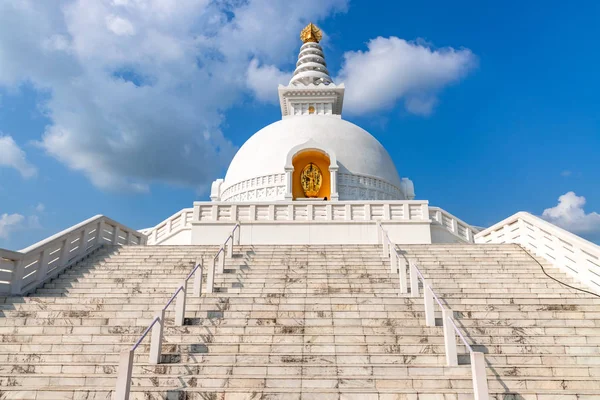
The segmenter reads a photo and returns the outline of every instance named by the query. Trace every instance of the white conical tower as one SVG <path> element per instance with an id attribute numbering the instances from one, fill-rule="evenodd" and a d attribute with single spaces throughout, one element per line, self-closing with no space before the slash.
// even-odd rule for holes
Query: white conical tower
<path id="1" fill-rule="evenodd" d="M 322 37 L 321 30 L 311 23 L 302 30 L 300 37 L 304 43 L 301 47 L 293 76 L 287 86 L 279 86 L 280 103 L 283 117 L 305 115 L 331 115 L 341 117 L 344 89 L 344 85 L 335 85 L 332 80 L 327 69 L 322 48 L 319 43 Z"/>

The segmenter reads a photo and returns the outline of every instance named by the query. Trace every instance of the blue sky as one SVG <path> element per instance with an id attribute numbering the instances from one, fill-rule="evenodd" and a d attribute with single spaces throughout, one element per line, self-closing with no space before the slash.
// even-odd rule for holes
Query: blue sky
<path id="1" fill-rule="evenodd" d="M 299 47 L 298 30 L 312 20 L 327 34 L 323 44 L 330 73 L 361 85 L 360 77 L 350 72 L 348 54 L 373 54 L 376 37 L 383 43 L 407 41 L 409 50 L 424 49 L 447 58 L 450 51 L 469 57 L 457 70 L 435 64 L 430 75 L 418 75 L 409 65 L 386 94 L 356 90 L 343 117 L 371 132 L 389 151 L 401 176 L 412 178 L 418 199 L 426 199 L 473 225 L 488 226 L 522 209 L 538 215 L 562 202 L 547 218 L 598 243 L 600 238 L 600 184 L 600 112 L 600 79 L 597 73 L 600 5 L 596 2 L 507 2 L 492 6 L 486 2 L 408 2 L 312 0 L 299 7 L 276 1 L 181 1 L 172 9 L 149 0 L 144 8 L 124 0 L 90 2 L 76 1 L 39 3 L 9 0 L 0 4 L 0 138 L 0 210 L 0 229 L 0 248 L 19 249 L 95 214 L 104 214 L 134 228 L 151 227 L 196 200 L 207 200 L 210 181 L 223 176 L 234 151 L 259 129 L 281 117 L 276 101 L 276 84 L 292 72 Z M 265 77 L 273 76 L 272 89 L 248 81 L 247 71 L 253 60 Z M 406 105 L 411 97 L 435 101 L 435 105 L 419 112 Z M 401 52 L 388 57 L 416 57 L 415 52 Z M 448 77 L 440 78 L 435 72 L 448 70 Z"/>

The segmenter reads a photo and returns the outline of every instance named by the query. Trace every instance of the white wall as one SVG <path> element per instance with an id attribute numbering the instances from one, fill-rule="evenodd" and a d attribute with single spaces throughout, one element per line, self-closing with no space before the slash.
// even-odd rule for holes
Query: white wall
<path id="1" fill-rule="evenodd" d="M 241 224 L 240 233 L 240 244 L 246 244 L 377 244 L 377 238 L 376 224 L 372 222 L 359 223 L 355 222 L 320 222 L 279 221 L 270 223 L 258 222 L 247 222 Z M 382 223 L 393 242 L 408 244 L 431 244 L 430 223 L 422 223 Z M 223 242 L 236 224 L 230 223 L 205 223 L 201 224 L 193 224 L 191 244 L 210 244 L 217 245 Z"/>

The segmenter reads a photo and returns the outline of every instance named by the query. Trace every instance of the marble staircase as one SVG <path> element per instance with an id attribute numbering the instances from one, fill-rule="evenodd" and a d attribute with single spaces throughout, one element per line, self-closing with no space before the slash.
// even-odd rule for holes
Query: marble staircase
<path id="1" fill-rule="evenodd" d="M 161 365 L 148 365 L 149 339 L 135 353 L 131 399 L 378 399 L 385 400 L 472 399 L 471 372 L 464 346 L 459 343 L 459 367 L 445 367 L 444 342 L 441 327 L 426 327 L 422 299 L 398 294 L 398 275 L 390 273 L 389 261 L 381 257 L 381 247 L 369 245 L 336 245 L 328 246 L 236 246 L 234 258 L 227 261 L 225 273 L 216 277 L 217 292 L 198 298 L 189 295 L 184 327 L 173 326 L 174 310 L 168 310 Z M 102 250 L 82 264 L 68 270 L 30 296 L 0 298 L 0 399 L 110 399 L 114 388 L 120 351 L 135 342 L 200 256 L 207 261 L 218 249 L 213 246 L 131 246 Z M 582 400 L 600 399 L 600 298 L 570 289 L 547 277 L 534 259 L 516 245 L 411 245 L 398 248 L 405 257 L 418 260 L 420 270 L 453 315 L 475 350 L 485 352 L 490 393 L 493 399 Z M 569 284 L 576 284 L 562 272 L 543 263 L 547 273 Z"/>

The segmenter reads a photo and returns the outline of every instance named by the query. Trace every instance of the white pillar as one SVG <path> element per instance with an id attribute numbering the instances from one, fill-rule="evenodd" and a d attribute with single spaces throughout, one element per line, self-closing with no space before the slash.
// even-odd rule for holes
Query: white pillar
<path id="1" fill-rule="evenodd" d="M 195 273 L 194 280 L 193 295 L 196 297 L 200 297 L 202 293 L 203 264 L 203 260 L 198 260 L 196 264 L 200 264 L 199 268 L 197 269 Z"/>
<path id="2" fill-rule="evenodd" d="M 184 280 L 182 283 L 182 290 L 178 294 L 176 299 L 175 312 L 175 320 L 174 322 L 175 326 L 183 326 L 185 317 L 186 299 L 187 295 L 187 291 L 188 281 Z"/>
<path id="3" fill-rule="evenodd" d="M 226 248 L 222 247 L 219 256 L 219 269 L 218 273 L 224 274 L 225 264 L 225 257 L 226 259 L 225 249 Z"/>
<path id="4" fill-rule="evenodd" d="M 410 274 L 410 279 L 411 297 L 418 297 L 419 295 L 419 287 L 418 283 L 419 279 L 418 277 L 416 263 L 414 260 L 410 260 L 409 264 Z"/>
<path id="5" fill-rule="evenodd" d="M 209 266 L 207 278 L 207 288 L 206 292 L 209 293 L 213 293 L 214 289 L 214 278 L 217 259 L 213 257 L 211 265 Z"/>
<path id="6" fill-rule="evenodd" d="M 435 326 L 434 302 L 433 294 L 430 286 L 424 283 L 424 299 L 425 317 L 427 326 Z"/>
<path id="7" fill-rule="evenodd" d="M 120 355 L 118 371 L 117 380 L 115 391 L 115 400 L 129 400 L 130 387 L 132 372 L 133 361 L 134 351 L 129 349 L 127 350 L 123 350 Z"/>
<path id="8" fill-rule="evenodd" d="M 471 352 L 470 356 L 471 362 L 472 377 L 473 381 L 474 397 L 475 400 L 489 400 L 489 394 L 487 378 L 486 373 L 486 365 L 485 361 L 484 354 L 480 352 Z"/>
<path id="9" fill-rule="evenodd" d="M 339 167 L 331 167 L 330 165 L 329 169 L 330 175 L 330 190 L 331 200 L 334 201 L 338 201 L 339 199 L 338 187 L 337 182 L 337 176 Z"/>
<path id="10" fill-rule="evenodd" d="M 293 174 L 294 168 L 292 167 L 285 167 L 286 183 L 286 189 L 285 200 L 289 200 L 289 201 L 293 200 L 292 188 L 293 178 Z"/>
<path id="11" fill-rule="evenodd" d="M 162 343 L 165 311 L 161 310 L 157 315 L 159 319 L 154 325 L 152 329 L 151 336 L 151 340 L 149 358 L 149 364 L 159 364 L 161 360 Z"/>
<path id="12" fill-rule="evenodd" d="M 99 221 L 96 228 L 96 236 L 95 241 L 96 239 L 96 245 L 100 245 L 104 244 L 103 236 L 104 232 L 104 221 L 103 219 Z M 69 241 L 69 245 L 70 247 L 70 243 Z"/>
<path id="13" fill-rule="evenodd" d="M 49 257 L 50 247 L 40 253 L 38 260 L 37 277 L 36 281 L 39 288 L 46 278 L 48 267 Z"/>
<path id="14" fill-rule="evenodd" d="M 452 315 L 452 310 L 442 309 L 443 329 L 446 355 L 447 365 L 450 366 L 457 366 L 458 362 L 456 340 L 454 328 L 451 321 Z"/>
<path id="15" fill-rule="evenodd" d="M 402 257 L 398 259 L 398 260 L 400 288 L 400 294 L 404 294 L 408 293 L 408 284 L 407 279 L 406 264 L 406 260 Z"/>
<path id="16" fill-rule="evenodd" d="M 227 243 L 227 256 L 228 258 L 232 258 L 233 256 L 233 245 L 234 241 L 233 234 L 231 234 Z"/>

